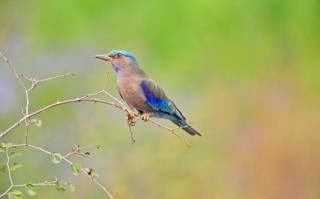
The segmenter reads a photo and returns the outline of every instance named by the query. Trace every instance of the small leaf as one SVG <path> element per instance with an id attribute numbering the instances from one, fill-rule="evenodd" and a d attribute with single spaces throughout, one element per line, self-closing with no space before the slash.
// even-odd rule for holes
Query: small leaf
<path id="1" fill-rule="evenodd" d="M 13 190 L 8 193 L 7 194 L 9 199 L 22 199 L 23 197 L 22 192 L 18 190 L 14 190 L 16 189 Z"/>
<path id="2" fill-rule="evenodd" d="M 42 125 L 42 121 L 38 119 L 34 119 L 35 120 L 34 124 L 38 127 L 41 127 Z"/>
<path id="3" fill-rule="evenodd" d="M 60 192 L 61 193 L 65 192 L 66 190 L 59 182 L 58 180 L 55 185 L 56 190 Z"/>
<path id="4" fill-rule="evenodd" d="M 62 155 L 60 153 L 54 152 L 55 153 L 51 153 L 50 158 L 53 163 L 58 164 L 60 163 L 62 159 Z"/>
<path id="5" fill-rule="evenodd" d="M 37 194 L 36 189 L 37 188 L 33 185 L 29 183 L 30 184 L 26 184 L 25 188 L 26 186 L 26 191 L 29 195 L 34 196 Z"/>
<path id="6" fill-rule="evenodd" d="M 68 183 L 69 188 L 71 192 L 74 192 L 75 190 L 75 185 L 71 183 Z"/>
<path id="7" fill-rule="evenodd" d="M 66 189 L 65 187 L 61 187 L 60 190 L 61 193 L 63 193 L 67 190 Z"/>
<path id="8" fill-rule="evenodd" d="M 5 148 L 2 146 L 0 146 L 0 152 L 5 152 Z"/>
<path id="9" fill-rule="evenodd" d="M 0 171 L 4 173 L 6 171 L 7 165 L 3 165 L 0 167 Z"/>
<path id="10" fill-rule="evenodd" d="M 92 177 L 94 177 L 98 176 L 98 174 L 95 169 L 91 168 L 86 168 L 85 170 L 88 175 Z"/>
<path id="11" fill-rule="evenodd" d="M 78 163 L 75 163 L 71 164 L 71 170 L 73 174 L 77 176 L 80 172 L 80 164 Z"/>
<path id="12" fill-rule="evenodd" d="M 11 171 L 12 169 L 12 171 L 17 169 L 23 166 L 22 165 L 22 164 L 16 162 L 14 163 L 13 164 L 10 169 Z"/>
<path id="13" fill-rule="evenodd" d="M 9 156 L 11 158 L 12 158 L 22 155 L 20 153 L 13 151 L 12 151 Z"/>
<path id="14" fill-rule="evenodd" d="M 4 148 L 8 148 L 12 146 L 12 143 L 1 143 L 1 146 Z"/>
<path id="15" fill-rule="evenodd" d="M 89 157 L 90 156 L 90 152 L 86 152 L 84 153 L 80 153 L 78 154 L 84 157 Z"/>

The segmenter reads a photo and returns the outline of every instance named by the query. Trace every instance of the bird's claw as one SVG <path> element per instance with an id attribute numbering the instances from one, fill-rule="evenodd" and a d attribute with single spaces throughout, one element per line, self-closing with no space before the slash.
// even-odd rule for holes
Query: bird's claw
<path id="1" fill-rule="evenodd" d="M 142 114 L 141 119 L 146 122 L 147 122 L 153 114 L 154 113 L 147 113 L 143 115 Z"/>
<path id="2" fill-rule="evenodd" d="M 127 120 L 128 125 L 130 126 L 134 126 L 136 122 L 134 121 L 133 121 L 138 115 L 134 113 L 129 114 L 131 113 L 129 113 L 126 118 Z"/>

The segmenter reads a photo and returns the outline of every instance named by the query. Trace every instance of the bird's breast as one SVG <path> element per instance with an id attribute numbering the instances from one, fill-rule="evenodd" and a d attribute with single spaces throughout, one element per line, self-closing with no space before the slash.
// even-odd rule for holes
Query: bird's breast
<path id="1" fill-rule="evenodd" d="M 117 83 L 118 90 L 122 97 L 125 102 L 132 108 L 143 111 L 144 112 L 149 112 L 152 110 L 148 104 L 146 103 L 146 99 L 142 90 L 140 86 L 141 81 L 139 79 L 127 78 L 126 79 L 118 78 Z"/>

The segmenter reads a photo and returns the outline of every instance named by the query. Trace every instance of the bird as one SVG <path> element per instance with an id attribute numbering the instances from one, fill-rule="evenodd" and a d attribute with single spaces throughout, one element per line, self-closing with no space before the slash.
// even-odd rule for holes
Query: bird
<path id="1" fill-rule="evenodd" d="M 166 119 L 171 121 L 192 136 L 196 135 L 200 136 L 202 135 L 187 122 L 185 117 L 177 107 L 172 100 L 169 99 L 162 88 L 160 87 L 158 83 L 148 77 L 141 67 L 138 61 L 132 53 L 124 50 L 113 50 L 107 54 L 96 55 L 95 57 L 110 63 L 117 75 L 117 87 L 121 97 L 128 105 L 132 110 L 136 110 L 141 117 L 142 120 L 147 121 L 152 117 Z"/>

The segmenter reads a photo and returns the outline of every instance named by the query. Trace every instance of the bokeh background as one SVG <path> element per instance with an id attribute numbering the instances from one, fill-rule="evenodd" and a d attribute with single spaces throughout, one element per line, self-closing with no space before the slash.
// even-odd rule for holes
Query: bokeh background
<path id="1" fill-rule="evenodd" d="M 61 0 L 49 1 L 34 0 L 30 1 L 1 0 L 0 5 L 0 49 L 6 55 L 10 54 L 10 61 L 19 73 L 30 77 L 43 78 L 70 72 L 76 73 L 75 77 L 58 79 L 39 85 L 31 94 L 31 111 L 60 100 L 69 99 L 99 90 L 103 87 L 105 75 L 109 70 L 108 89 L 114 96 L 119 97 L 115 87 L 116 77 L 111 68 L 101 61 L 94 59 L 94 55 L 108 52 L 113 49 L 126 49 L 135 55 L 148 75 L 157 81 L 203 136 L 199 137 L 190 137 L 181 130 L 180 135 L 187 137 L 191 143 L 191 149 L 174 136 L 150 123 L 138 122 L 133 130 L 136 143 L 131 145 L 130 135 L 124 119 L 125 113 L 112 107 L 91 103 L 83 103 L 57 107 L 36 117 L 44 122 L 41 128 L 32 127 L 29 140 L 32 144 L 65 154 L 73 148 L 73 144 L 87 145 L 100 144 L 101 148 L 91 150 L 92 155 L 88 158 L 73 158 L 84 166 L 95 168 L 99 174 L 99 179 L 116 198 L 163 199 L 181 198 L 294 199 L 309 199 L 320 198 L 320 5 L 318 0 L 261 0 L 225 1 L 221 0 L 173 1 L 166 0 L 158 1 L 113 1 L 91 0 L 65 1 Z M 73 176 L 67 164 L 54 165 L 46 155 L 32 150 L 19 149 L 23 156 L 17 158 L 24 166 L 12 174 L 17 183 L 39 182 L 55 176 L 64 181 L 75 182 L 76 191 L 60 194 L 52 187 L 39 187 L 36 198 L 106 198 L 105 192 L 84 176 Z M 0 130 L 4 130 L 22 117 L 21 108 L 25 104 L 24 92 L 5 63 L 0 60 Z M 18 127 L 0 142 L 23 142 L 25 133 L 23 127 Z M 8 186 L 7 174 L 0 173 L 0 192 L 4 191 Z M 4 155 L 0 153 L 0 163 L 5 161 Z M 171 127 L 175 125 L 163 121 L 159 121 Z"/>

